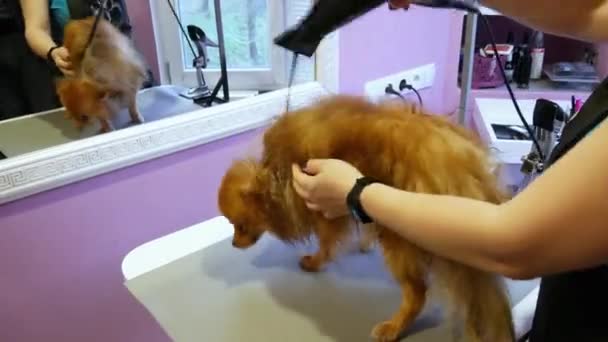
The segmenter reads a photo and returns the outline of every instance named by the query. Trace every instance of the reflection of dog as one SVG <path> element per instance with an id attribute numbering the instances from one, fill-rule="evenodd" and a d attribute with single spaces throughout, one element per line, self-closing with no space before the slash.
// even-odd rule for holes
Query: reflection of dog
<path id="1" fill-rule="evenodd" d="M 465 130 L 439 117 L 414 112 L 413 107 L 387 104 L 375 105 L 356 98 L 335 97 L 319 104 L 281 117 L 264 135 L 264 152 L 261 160 L 241 160 L 234 163 L 223 177 L 218 196 L 220 210 L 234 226 L 233 246 L 240 248 L 250 247 L 267 231 L 284 241 L 296 243 L 315 235 L 319 241 L 319 249 L 315 254 L 302 257 L 299 264 L 306 271 L 318 271 L 335 256 L 337 247 L 350 233 L 348 218 L 327 220 L 321 214 L 310 212 L 292 187 L 291 164 L 303 165 L 310 158 L 337 158 L 350 162 L 365 174 L 392 186 L 409 191 L 463 196 L 498 203 L 506 200 L 506 195 L 501 192 L 486 150 Z M 373 337 L 383 341 L 392 341 L 411 324 L 423 308 L 429 287 L 429 275 L 433 275 L 433 284 L 447 294 L 457 312 L 465 318 L 466 334 L 473 341 L 506 342 L 514 339 L 509 302 L 499 277 L 434 255 L 420 249 L 390 230 L 380 226 L 372 227 L 376 230 L 386 263 L 402 290 L 402 303 L 392 319 L 377 325 L 372 332 Z M 364 241 L 362 247 L 367 248 L 370 241 Z"/>
<path id="2" fill-rule="evenodd" d="M 62 103 L 66 108 L 68 118 L 74 120 L 79 129 L 89 121 L 89 117 L 95 117 L 100 121 L 102 133 L 113 129 L 110 121 L 122 108 L 128 108 L 132 122 L 139 123 L 144 121 L 138 110 L 136 96 L 146 77 L 146 70 L 144 61 L 134 48 L 130 40 L 119 31 L 109 22 L 103 19 L 99 21 L 97 30 L 90 46 L 86 49 L 86 44 L 92 29 L 95 18 L 91 17 L 84 19 L 70 21 L 65 29 L 64 44 L 70 55 L 70 60 L 76 76 L 60 79 L 57 83 L 57 91 Z"/>

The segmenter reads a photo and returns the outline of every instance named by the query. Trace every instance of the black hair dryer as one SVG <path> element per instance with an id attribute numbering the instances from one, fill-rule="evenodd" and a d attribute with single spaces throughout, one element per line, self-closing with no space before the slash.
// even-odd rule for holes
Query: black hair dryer
<path id="1" fill-rule="evenodd" d="M 387 0 L 319 0 L 314 5 L 310 12 L 299 24 L 283 33 L 274 39 L 274 43 L 297 54 L 301 54 L 310 57 L 313 55 L 323 38 L 335 30 L 387 2 Z M 438 8 L 450 8 L 476 12 L 477 8 L 473 2 L 465 0 L 413 0 L 409 2 L 415 5 Z"/>
<path id="2" fill-rule="evenodd" d="M 274 43 L 290 51 L 310 57 L 314 54 L 320 43 L 324 37 L 340 27 L 359 17 L 386 2 L 386 0 L 320 0 L 314 4 L 310 13 L 295 27 L 288 30 L 275 38 Z"/>

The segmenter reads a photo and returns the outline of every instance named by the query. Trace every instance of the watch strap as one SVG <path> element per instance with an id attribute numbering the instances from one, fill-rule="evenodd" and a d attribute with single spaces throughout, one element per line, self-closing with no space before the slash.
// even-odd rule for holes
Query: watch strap
<path id="1" fill-rule="evenodd" d="M 52 56 L 53 51 L 59 48 L 59 46 L 52 46 L 48 51 L 46 57 L 48 62 L 53 63 L 51 64 L 55 65 L 55 62 Z"/>
<path id="2" fill-rule="evenodd" d="M 374 183 L 379 183 L 376 179 L 369 177 L 364 176 L 356 180 L 355 184 L 347 196 L 347 206 L 355 219 L 360 222 L 365 224 L 372 223 L 373 219 L 369 216 L 361 205 L 360 196 L 363 190 L 368 186 Z"/>

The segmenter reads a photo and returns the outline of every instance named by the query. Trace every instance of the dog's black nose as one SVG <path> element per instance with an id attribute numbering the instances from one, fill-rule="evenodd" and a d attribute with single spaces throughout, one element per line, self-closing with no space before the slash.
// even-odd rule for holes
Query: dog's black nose
<path id="1" fill-rule="evenodd" d="M 232 244 L 232 246 L 234 247 L 238 247 L 236 245 L 236 243 L 233 239 Z"/>

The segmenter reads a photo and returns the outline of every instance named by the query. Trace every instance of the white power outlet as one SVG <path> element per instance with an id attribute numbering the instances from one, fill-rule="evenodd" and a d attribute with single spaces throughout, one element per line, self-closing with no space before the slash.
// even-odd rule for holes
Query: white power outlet
<path id="1" fill-rule="evenodd" d="M 388 96 L 394 97 L 394 95 L 386 95 L 386 89 L 389 84 L 397 91 L 399 92 L 399 86 L 402 80 L 406 80 L 408 84 L 412 85 L 415 89 L 419 91 L 426 88 L 432 87 L 434 83 L 435 73 L 435 64 L 429 64 L 413 69 L 411 69 L 365 83 L 365 93 L 367 97 L 375 101 L 380 100 Z M 412 90 L 405 89 L 399 93 L 404 95 L 413 92 Z"/>

